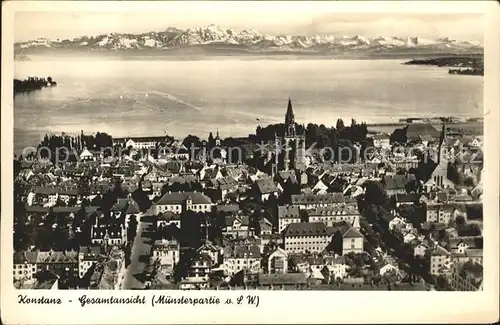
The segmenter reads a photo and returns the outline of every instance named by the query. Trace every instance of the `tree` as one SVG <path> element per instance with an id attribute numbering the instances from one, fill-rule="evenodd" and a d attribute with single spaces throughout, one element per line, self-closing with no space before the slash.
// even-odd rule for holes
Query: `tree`
<path id="1" fill-rule="evenodd" d="M 388 202 L 388 198 L 385 189 L 380 182 L 374 181 L 366 181 L 365 184 L 365 192 L 364 196 L 365 204 L 369 205 L 371 204 L 379 206 L 385 206 Z"/>
<path id="2" fill-rule="evenodd" d="M 406 129 L 407 127 L 399 129 L 399 128 L 394 130 L 392 134 L 390 136 L 390 143 L 396 143 L 403 144 L 407 142 Z"/>

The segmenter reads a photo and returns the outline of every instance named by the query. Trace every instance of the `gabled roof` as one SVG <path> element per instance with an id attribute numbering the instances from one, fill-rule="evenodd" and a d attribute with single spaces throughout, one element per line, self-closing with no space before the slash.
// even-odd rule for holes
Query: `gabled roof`
<path id="1" fill-rule="evenodd" d="M 156 205 L 179 205 L 185 202 L 188 197 L 191 199 L 193 204 L 211 204 L 211 199 L 205 195 L 201 193 L 197 192 L 170 192 L 172 193 L 167 193 L 161 198 L 156 203 Z"/>
<path id="2" fill-rule="evenodd" d="M 273 193 L 278 191 L 277 187 L 273 180 L 270 178 L 263 178 L 255 181 L 255 182 L 260 193 L 263 194 Z"/>
<path id="3" fill-rule="evenodd" d="M 285 236 L 328 236 L 326 225 L 322 222 L 314 223 L 304 222 L 299 223 L 295 223 L 289 224 L 285 230 Z"/>
<path id="4" fill-rule="evenodd" d="M 354 228 L 351 227 L 351 228 L 347 230 L 347 231 L 343 233 L 343 238 L 362 238 L 364 237 L 359 231 Z"/>
<path id="5" fill-rule="evenodd" d="M 278 206 L 278 217 L 279 219 L 290 218 L 300 218 L 299 207 L 297 206 Z"/>

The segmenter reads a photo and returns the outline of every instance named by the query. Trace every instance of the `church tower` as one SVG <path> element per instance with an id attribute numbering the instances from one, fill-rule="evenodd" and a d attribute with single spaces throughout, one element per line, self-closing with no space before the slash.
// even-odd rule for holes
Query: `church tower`
<path id="1" fill-rule="evenodd" d="M 218 129 L 216 134 L 215 141 L 215 146 L 220 147 L 221 143 L 221 140 L 219 134 L 219 132 Z"/>
<path id="2" fill-rule="evenodd" d="M 293 169 L 305 170 L 305 134 L 297 135 L 295 119 L 292 106 L 291 99 L 289 98 L 286 115 L 285 116 L 285 133 L 283 139 L 277 139 L 277 148 L 282 148 L 283 152 L 282 157 L 282 163 L 278 168 L 286 171 Z"/>
<path id="3" fill-rule="evenodd" d="M 285 136 L 290 137 L 295 136 L 296 134 L 295 124 L 295 120 L 292 106 L 291 99 L 289 98 L 286 115 L 285 118 Z"/>

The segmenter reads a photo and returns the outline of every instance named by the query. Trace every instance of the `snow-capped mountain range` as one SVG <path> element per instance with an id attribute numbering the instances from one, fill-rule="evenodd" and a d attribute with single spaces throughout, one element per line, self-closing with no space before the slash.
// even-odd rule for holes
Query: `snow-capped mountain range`
<path id="1" fill-rule="evenodd" d="M 432 40 L 419 37 L 379 37 L 371 38 L 360 36 L 350 36 L 336 37 L 329 35 L 299 36 L 282 35 L 274 36 L 250 29 L 237 30 L 233 29 L 225 29 L 212 25 L 183 30 L 171 26 L 162 32 L 151 32 L 139 34 L 111 33 L 94 36 L 84 36 L 72 39 L 63 40 L 42 38 L 30 41 L 15 43 L 15 53 L 27 53 L 38 50 L 55 50 L 59 49 L 86 50 L 109 50 L 113 51 L 136 50 L 168 50 L 186 48 L 204 48 L 214 50 L 237 50 L 241 52 L 260 52 L 264 51 L 326 53 L 363 52 L 403 52 L 408 51 L 430 53 L 479 53 L 483 51 L 483 46 L 478 42 L 472 42 L 458 41 L 447 38 L 443 38 Z"/>

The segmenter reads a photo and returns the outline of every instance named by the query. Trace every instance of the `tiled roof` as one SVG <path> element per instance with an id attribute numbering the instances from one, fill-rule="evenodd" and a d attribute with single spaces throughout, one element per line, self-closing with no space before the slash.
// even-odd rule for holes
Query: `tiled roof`
<path id="1" fill-rule="evenodd" d="M 228 257 L 235 258 L 260 258 L 261 256 L 259 247 L 255 245 L 238 245 L 233 248 L 228 250 Z M 226 256 L 226 252 L 224 255 Z"/>
<path id="2" fill-rule="evenodd" d="M 161 213 L 157 216 L 157 220 L 160 221 L 168 221 L 177 220 L 181 220 L 181 216 L 180 214 L 169 211 L 164 211 L 166 212 Z"/>
<path id="3" fill-rule="evenodd" d="M 297 206 L 278 206 L 278 217 L 279 219 L 288 218 L 300 218 L 299 207 Z"/>
<path id="4" fill-rule="evenodd" d="M 358 209 L 354 207 L 349 205 L 337 205 L 339 206 L 318 207 L 314 209 L 309 211 L 309 216 L 319 216 L 340 215 L 359 215 Z"/>
<path id="5" fill-rule="evenodd" d="M 270 178 L 263 178 L 255 181 L 255 182 L 260 193 L 263 194 L 273 193 L 278 191 L 277 187 L 273 180 Z"/>
<path id="6" fill-rule="evenodd" d="M 483 237 L 481 236 L 466 236 L 468 237 L 451 238 L 450 241 L 450 246 L 453 250 L 453 248 L 457 248 L 460 243 L 464 243 L 470 248 L 483 248 Z"/>
<path id="7" fill-rule="evenodd" d="M 326 194 L 297 194 L 291 196 L 291 200 L 292 204 L 320 204 L 341 203 L 352 203 L 356 202 L 356 199 L 349 197 L 344 196 L 340 193 L 328 193 Z"/>
<path id="8" fill-rule="evenodd" d="M 437 138 L 440 136 L 440 132 L 433 126 L 429 123 L 410 123 L 406 128 L 406 135 L 408 139 L 412 138 L 416 138 L 419 139 L 423 135 L 427 135 L 433 138 Z"/>
<path id="9" fill-rule="evenodd" d="M 187 198 L 191 199 L 193 204 L 211 204 L 211 199 L 205 195 L 199 192 L 173 192 L 169 193 L 166 193 L 160 200 L 156 202 L 156 205 L 179 205 L 185 202 Z"/>
<path id="10" fill-rule="evenodd" d="M 286 274 L 259 274 L 259 285 L 287 285 L 306 284 L 307 282 L 306 275 L 303 273 L 290 273 Z"/>
<path id="11" fill-rule="evenodd" d="M 312 223 L 306 222 L 302 222 L 300 223 L 295 223 L 289 224 L 285 230 L 285 236 L 328 236 L 326 225 L 321 222 Z"/>
<path id="12" fill-rule="evenodd" d="M 54 251 L 50 251 L 48 252 L 39 252 L 37 256 L 37 263 L 47 264 L 52 263 L 65 263 L 67 264 L 78 263 L 77 253 L 75 252 L 64 252 Z"/>
<path id="13" fill-rule="evenodd" d="M 35 252 L 28 251 L 26 252 L 14 252 L 13 258 L 14 258 L 13 264 L 21 264 L 28 263 L 32 264 L 36 263 L 37 259 L 37 254 L 39 253 Z"/>

